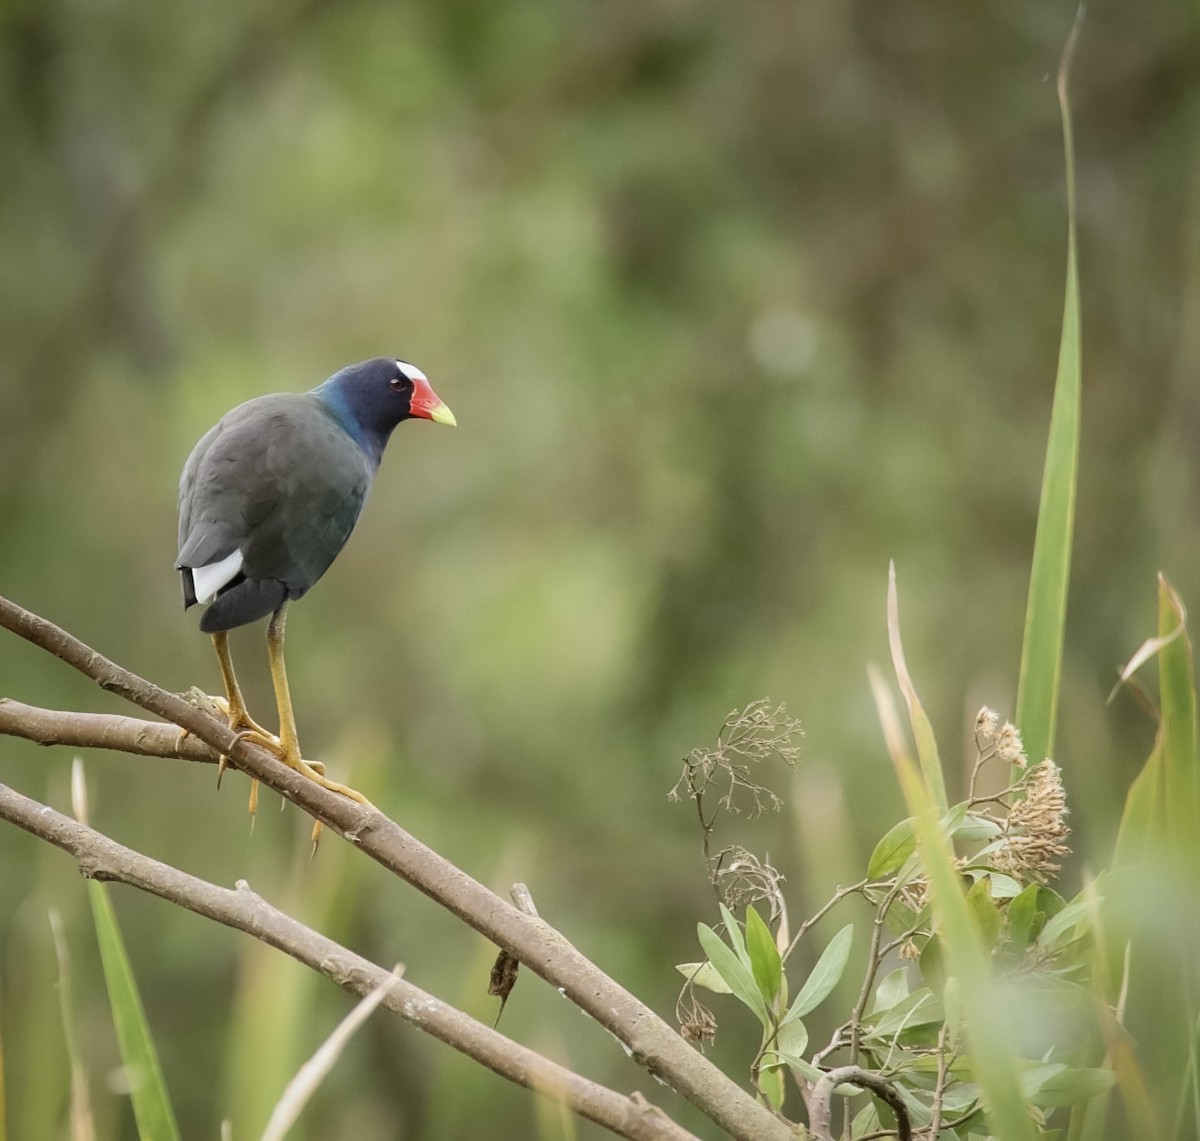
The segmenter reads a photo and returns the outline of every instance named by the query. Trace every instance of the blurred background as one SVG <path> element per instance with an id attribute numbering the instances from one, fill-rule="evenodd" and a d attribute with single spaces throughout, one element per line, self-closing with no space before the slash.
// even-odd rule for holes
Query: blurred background
<path id="1" fill-rule="evenodd" d="M 692 809 L 665 799 L 688 749 L 710 742 L 728 711 L 768 694 L 806 726 L 800 767 L 771 774 L 784 811 L 728 832 L 781 866 L 794 920 L 858 877 L 876 840 L 903 812 L 866 683 L 867 662 L 885 663 L 886 564 L 896 559 L 908 662 L 939 733 L 952 793 L 961 792 L 973 715 L 984 701 L 1010 716 L 1062 309 L 1066 240 L 1063 158 L 1054 74 L 1075 6 L 1034 0 L 998 5 L 611 0 L 607 3 L 272 0 L 202 5 L 13 0 L 0 11 L 0 591 L 168 689 L 221 688 L 215 660 L 173 573 L 177 475 L 194 441 L 231 406 L 263 392 L 307 389 L 347 362 L 388 354 L 417 362 L 459 418 L 457 431 L 408 423 L 394 437 L 358 531 L 330 573 L 290 614 L 289 664 L 303 747 L 444 855 L 499 891 L 525 880 L 545 917 L 605 969 L 670 1018 L 682 962 L 699 958 L 694 923 L 715 920 Z M 1156 571 L 1200 607 L 1200 20 L 1193 5 L 1099 3 L 1089 8 L 1074 72 L 1084 345 L 1084 439 L 1057 760 L 1064 767 L 1077 853 L 1059 888 L 1072 895 L 1088 862 L 1105 863 L 1127 784 L 1150 748 L 1153 726 L 1127 694 L 1104 706 L 1118 666 L 1153 629 Z M 267 794 L 252 836 L 238 774 L 218 792 L 209 766 L 87 755 L 93 823 L 116 839 L 226 886 L 240 878 L 299 917 L 489 1022 L 488 944 L 330 837 L 309 864 L 306 819 Z M 270 950 L 130 890 L 113 892 L 185 1137 L 256 1137 L 285 1081 L 351 1004 L 346 995 Z M 101 1139 L 134 1135 L 82 882 L 68 857 L 0 827 L 0 1016 L 12 1138 L 65 1136 L 69 1080 L 47 910 L 62 913 L 72 954 L 74 1012 Z M 336 1139 L 598 1137 L 396 1020 L 374 1016 L 292 1136 Z M 609 1085 L 640 1090 L 708 1138 L 716 1134 L 547 986 L 523 972 L 500 1029 Z M 41 705 L 117 712 L 119 704 L 41 652 L 0 636 L 0 693 Z M 66 810 L 70 753 L 1 739 L 0 780 Z M 232 639 L 253 712 L 274 724 L 261 629 Z M 717 1064 L 742 1074 L 755 1044 L 745 1013 L 718 999 Z"/>

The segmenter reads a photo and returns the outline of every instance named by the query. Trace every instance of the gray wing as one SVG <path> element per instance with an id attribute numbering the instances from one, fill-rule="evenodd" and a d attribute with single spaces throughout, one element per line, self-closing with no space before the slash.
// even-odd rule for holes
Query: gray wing
<path id="1" fill-rule="evenodd" d="M 202 567 L 239 551 L 246 580 L 270 580 L 282 584 L 288 597 L 299 597 L 322 575 L 345 543 L 358 519 L 376 467 L 347 433 L 307 393 L 260 397 L 234 409 L 198 443 L 184 468 L 180 486 L 180 569 Z"/>

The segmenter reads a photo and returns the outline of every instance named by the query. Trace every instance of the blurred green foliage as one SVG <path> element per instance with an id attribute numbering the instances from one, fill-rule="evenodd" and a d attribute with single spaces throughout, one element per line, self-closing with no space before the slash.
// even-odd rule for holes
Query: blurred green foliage
<path id="1" fill-rule="evenodd" d="M 0 11 L 0 590 L 165 686 L 219 685 L 214 655 L 179 604 L 173 561 L 176 475 L 194 440 L 232 404 L 267 391 L 309 388 L 345 362 L 390 352 L 418 362 L 459 417 L 459 430 L 401 427 L 354 540 L 289 622 L 289 662 L 303 745 L 438 850 L 498 889 L 526 880 L 543 914 L 608 971 L 668 1015 L 699 918 L 713 918 L 692 818 L 664 801 L 683 754 L 716 732 L 727 710 L 769 692 L 805 720 L 806 750 L 782 815 L 758 823 L 755 841 L 789 874 L 791 906 L 815 905 L 853 875 L 902 808 L 873 713 L 863 665 L 887 657 L 883 604 L 887 559 L 905 576 L 907 656 L 934 724 L 962 726 L 960 773 L 976 708 L 1011 708 L 1062 305 L 1064 217 L 1060 131 L 1052 78 L 1074 5 L 713 3 L 504 4 L 301 0 L 202 5 L 13 0 Z M 1116 666 L 1154 625 L 1154 571 L 1165 570 L 1184 599 L 1200 600 L 1200 70 L 1200 17 L 1186 5 L 1103 3 L 1090 8 L 1074 71 L 1084 364 L 1083 448 L 1057 747 L 1082 858 L 1111 844 L 1125 791 L 1154 733 L 1127 695 L 1104 707 Z M 217 794 L 210 770 L 100 755 L 87 758 L 96 827 L 226 885 L 238 878 L 376 960 L 487 1019 L 487 946 L 332 839 L 307 866 L 304 820 L 263 810 L 251 838 L 238 777 Z M 255 1136 L 285 1079 L 351 1003 L 292 963 L 151 900 L 113 893 L 184 1136 L 209 1136 L 232 1114 L 237 1138 Z M 90 1062 L 100 1137 L 131 1135 L 83 886 L 67 859 L 10 830 L 0 832 L 0 1013 L 12 1138 L 59 1136 L 71 1077 L 57 1009 L 48 907 L 61 910 L 74 953 L 78 1047 Z M 560 1136 L 527 1096 L 391 1020 L 375 1018 L 356 1040 L 298 1127 L 297 1137 L 441 1138 Z M 504 1030 L 612 1085 L 644 1088 L 694 1129 L 703 1127 L 538 980 L 523 977 L 504 1015 Z M 0 692 L 39 704 L 115 711 L 117 703 L 14 638 L 0 638 Z M 0 739 L 0 780 L 66 807 L 68 755 Z M 271 710 L 260 631 L 233 638 L 252 710 Z M 730 1025 L 712 1050 L 731 1073 L 752 1048 Z M 955 746 L 941 729 L 954 798 Z"/>

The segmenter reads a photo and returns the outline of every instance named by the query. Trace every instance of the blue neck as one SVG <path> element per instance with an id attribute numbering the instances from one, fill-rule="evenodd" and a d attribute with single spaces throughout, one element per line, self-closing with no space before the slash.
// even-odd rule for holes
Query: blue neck
<path id="1" fill-rule="evenodd" d="M 335 375 L 310 392 L 325 407 L 335 421 L 359 446 L 375 466 L 379 465 L 390 432 L 382 433 L 364 426 L 351 407 L 347 392 L 341 385 L 334 383 L 338 379 Z"/>

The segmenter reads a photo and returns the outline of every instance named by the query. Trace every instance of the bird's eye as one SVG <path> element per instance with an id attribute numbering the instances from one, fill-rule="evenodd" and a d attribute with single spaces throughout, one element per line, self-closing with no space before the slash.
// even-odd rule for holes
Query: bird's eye
<path id="1" fill-rule="evenodd" d="M 396 391 L 404 391 L 407 385 L 410 383 L 407 377 L 401 375 L 392 378 L 389 383 L 391 388 Z"/>

